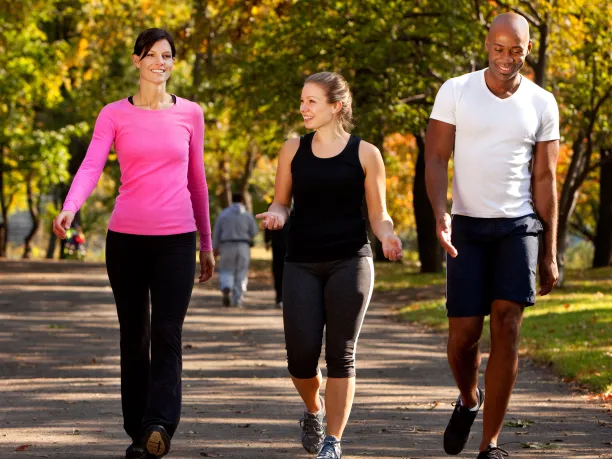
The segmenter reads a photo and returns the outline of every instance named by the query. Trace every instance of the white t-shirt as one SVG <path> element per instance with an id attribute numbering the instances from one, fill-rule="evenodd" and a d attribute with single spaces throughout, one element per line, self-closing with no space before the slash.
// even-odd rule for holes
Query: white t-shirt
<path id="1" fill-rule="evenodd" d="M 531 198 L 531 164 L 534 143 L 559 139 L 559 117 L 557 104 L 552 94 L 523 76 L 516 93 L 505 99 L 500 99 L 491 92 L 485 82 L 484 69 L 448 80 L 442 86 L 437 94 L 430 118 L 451 124 L 456 126 L 454 153 L 454 174 L 452 188 L 453 205 L 451 213 L 482 218 L 519 217 L 533 213 Z"/>

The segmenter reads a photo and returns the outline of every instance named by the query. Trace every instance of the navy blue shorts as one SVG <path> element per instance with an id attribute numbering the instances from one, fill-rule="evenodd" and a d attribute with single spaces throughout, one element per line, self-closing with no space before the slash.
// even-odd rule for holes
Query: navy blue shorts
<path id="1" fill-rule="evenodd" d="M 514 218 L 477 218 L 459 215 L 453 215 L 451 240 L 458 252 L 457 258 L 447 257 L 447 317 L 473 317 L 490 315 L 493 300 L 506 300 L 529 306 L 535 304 L 536 290 L 536 270 L 538 259 L 539 236 L 544 229 L 535 214 Z"/>

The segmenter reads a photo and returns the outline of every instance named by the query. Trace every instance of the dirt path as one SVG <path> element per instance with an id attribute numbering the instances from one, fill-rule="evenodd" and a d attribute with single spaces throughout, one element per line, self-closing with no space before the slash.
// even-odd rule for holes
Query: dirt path
<path id="1" fill-rule="evenodd" d="M 98 458 L 120 459 L 128 443 L 121 426 L 119 391 L 118 329 L 111 293 L 103 266 L 62 263 L 4 261 L 0 263 L 0 458 L 32 457 L 69 459 Z M 219 308 L 220 298 L 214 286 L 196 287 L 185 328 L 184 387 L 183 416 L 169 458 L 181 459 L 204 457 L 243 458 L 308 458 L 297 441 L 302 408 L 286 373 L 281 312 L 272 308 L 272 295 L 260 278 L 252 280 L 246 310 Z M 343 442 L 345 458 L 444 458 L 440 440 L 457 394 L 446 361 L 443 336 L 391 320 L 389 305 L 374 297 L 359 342 L 357 401 Z M 533 421 L 528 428 L 505 428 L 500 441 L 514 458 L 612 458 L 612 418 L 608 407 L 572 393 L 548 372 L 524 361 L 508 418 Z M 461 457 L 475 458 L 480 437 L 481 415 L 473 428 L 474 437 Z M 529 442 L 550 443 L 556 449 L 524 449 L 520 444 Z M 25 451 L 15 452 L 20 445 L 30 445 Z"/>

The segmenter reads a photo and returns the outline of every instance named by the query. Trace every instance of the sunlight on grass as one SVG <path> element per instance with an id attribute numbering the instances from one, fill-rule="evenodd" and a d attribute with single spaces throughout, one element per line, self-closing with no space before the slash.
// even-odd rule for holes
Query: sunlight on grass
<path id="1" fill-rule="evenodd" d="M 594 270 L 568 271 L 566 286 L 562 289 L 557 289 L 547 297 L 538 297 L 536 306 L 527 308 L 522 329 L 522 348 L 534 359 L 541 362 L 551 362 L 558 373 L 565 378 L 574 379 L 598 392 L 612 392 L 612 268 Z M 377 267 L 377 288 L 384 291 L 413 287 L 418 289 L 433 285 L 444 285 L 444 275 L 419 275 L 414 268 L 387 264 Z M 415 301 L 401 308 L 400 312 L 402 319 L 421 323 L 439 330 L 448 329 L 444 297 L 441 293 L 439 298 L 423 301 Z M 483 341 L 488 341 L 488 326 L 483 333 Z"/>
<path id="2" fill-rule="evenodd" d="M 443 285 L 445 282 L 445 277 L 443 273 L 439 274 L 421 274 L 417 266 L 383 262 L 375 264 L 375 271 L 376 275 L 375 282 L 375 288 L 380 291 L 385 291 L 413 287 L 422 287 L 436 285 Z"/>

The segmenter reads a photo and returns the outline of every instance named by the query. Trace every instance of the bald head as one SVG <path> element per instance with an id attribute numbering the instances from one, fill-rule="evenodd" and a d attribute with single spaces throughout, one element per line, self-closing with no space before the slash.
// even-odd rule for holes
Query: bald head
<path id="1" fill-rule="evenodd" d="M 501 14 L 495 17 L 492 23 L 486 39 L 486 45 L 489 56 L 489 66 L 490 74 L 498 80 L 509 81 L 519 78 L 518 74 L 524 63 L 527 56 L 531 50 L 532 45 L 529 32 L 529 24 L 525 18 L 517 14 L 509 12 Z"/>
<path id="2" fill-rule="evenodd" d="M 488 34 L 489 38 L 500 33 L 515 35 L 527 41 L 530 40 L 529 25 L 526 19 L 521 15 L 511 12 L 507 12 L 496 16 L 493 20 Z"/>

